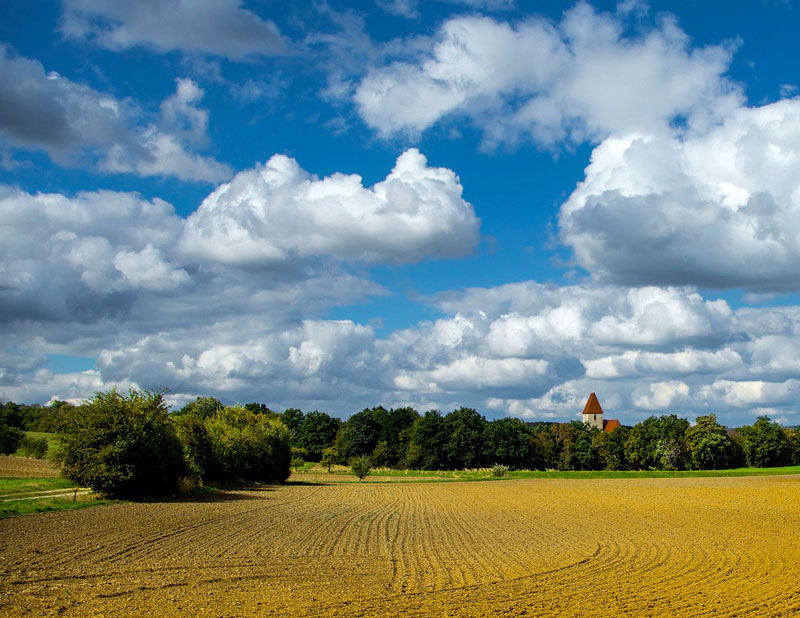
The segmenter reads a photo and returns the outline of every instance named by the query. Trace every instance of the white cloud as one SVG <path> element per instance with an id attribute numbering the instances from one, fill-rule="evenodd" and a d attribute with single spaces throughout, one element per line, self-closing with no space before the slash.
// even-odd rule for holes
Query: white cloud
<path id="1" fill-rule="evenodd" d="M 398 133 L 417 135 L 449 115 L 465 116 L 484 131 L 486 143 L 515 142 L 526 136 L 548 146 L 564 139 L 601 139 L 614 132 L 635 130 L 664 131 L 675 118 L 684 117 L 699 125 L 721 117 L 742 99 L 737 90 L 724 77 L 730 58 L 730 50 L 720 45 L 691 50 L 687 37 L 670 18 L 662 19 L 658 27 L 626 36 L 624 15 L 599 14 L 583 3 L 566 12 L 560 24 L 536 17 L 515 24 L 477 16 L 453 18 L 442 24 L 434 38 L 408 41 L 406 58 L 369 70 L 356 88 L 354 99 L 363 120 L 385 138 Z"/>
<path id="2" fill-rule="evenodd" d="M 81 40 L 87 40 L 107 49 L 118 51 L 144 45 L 159 52 L 179 51 L 222 56 L 232 60 L 242 60 L 249 56 L 259 56 L 281 54 L 287 51 L 288 44 L 272 21 L 262 19 L 252 11 L 242 8 L 240 0 L 140 0 L 136 3 L 118 2 L 114 0 L 64 0 L 64 10 L 59 28 L 66 37 Z"/>
<path id="3" fill-rule="evenodd" d="M 690 392 L 689 386 L 685 382 L 679 381 L 667 381 L 650 384 L 649 393 L 634 398 L 634 403 L 637 407 L 649 410 L 664 410 L 674 405 L 678 401 L 687 399 Z"/>
<path id="4" fill-rule="evenodd" d="M 583 360 L 587 378 L 603 379 L 646 375 L 713 373 L 734 369 L 742 366 L 743 362 L 740 354 L 728 348 L 712 351 L 692 349 L 688 348 L 677 352 L 646 352 L 639 350 L 629 350 L 617 355 Z"/>
<path id="5" fill-rule="evenodd" d="M 215 190 L 188 220 L 180 245 L 187 255 L 229 264 L 269 265 L 307 256 L 332 255 L 338 258 L 367 261 L 412 262 L 428 256 L 447 257 L 464 255 L 474 248 L 478 239 L 479 222 L 470 204 L 463 200 L 461 183 L 449 169 L 428 167 L 425 157 L 414 148 L 402 154 L 387 179 L 365 189 L 359 176 L 339 174 L 320 179 L 303 170 L 294 159 L 276 154 L 266 164 L 236 175 L 234 179 Z"/>
<path id="6" fill-rule="evenodd" d="M 683 137 L 632 134 L 608 139 L 595 149 L 585 178 L 562 208 L 559 219 L 561 240 L 573 249 L 577 261 L 598 280 L 632 284 L 694 284 L 715 287 L 742 287 L 758 291 L 800 289 L 800 277 L 797 267 L 800 251 L 800 99 L 790 99 L 759 107 L 738 109 L 721 124 L 707 131 L 691 131 Z"/>
<path id="7" fill-rule="evenodd" d="M 197 107 L 204 93 L 192 80 L 178 80 L 176 94 L 163 101 L 160 119 L 147 120 L 147 114 L 132 101 L 98 91 L 52 72 L 48 73 L 38 61 L 13 56 L 7 47 L 0 44 L 0 89 L 5 94 L 0 100 L 0 137 L 13 147 L 44 150 L 58 164 L 68 166 L 90 165 L 102 171 L 131 173 L 146 176 L 174 176 L 187 180 L 217 182 L 231 175 L 228 166 L 210 157 L 197 154 L 192 146 L 206 142 L 207 111 Z"/>

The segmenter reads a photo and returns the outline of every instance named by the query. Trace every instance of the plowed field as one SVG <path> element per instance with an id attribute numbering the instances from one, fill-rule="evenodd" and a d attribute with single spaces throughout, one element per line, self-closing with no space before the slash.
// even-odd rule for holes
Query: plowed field
<path id="1" fill-rule="evenodd" d="M 133 503 L 0 520 L 0 615 L 183 615 L 212 616 L 279 615 L 373 615 L 788 616 L 800 613 L 800 476 L 779 477 L 597 480 L 525 480 L 496 482 L 297 485 L 252 491 L 222 492 L 194 502 Z"/>

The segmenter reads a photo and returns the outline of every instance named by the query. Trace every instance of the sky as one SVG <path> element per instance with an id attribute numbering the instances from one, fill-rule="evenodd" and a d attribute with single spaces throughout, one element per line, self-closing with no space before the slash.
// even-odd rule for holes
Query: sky
<path id="1" fill-rule="evenodd" d="M 43 404 L 56 399 L 79 402 L 106 388 L 164 390 L 174 409 L 202 395 L 231 404 L 258 401 L 277 411 L 292 406 L 346 417 L 366 407 L 412 405 L 420 411 L 472 406 L 488 418 L 577 420 L 589 393 L 596 392 L 608 415 L 630 425 L 653 414 L 706 415 L 734 427 L 766 414 L 786 425 L 800 424 L 800 36 L 800 15 L 788 0 L 557 3 L 514 0 L 401 0 L 285 2 L 277 0 L 62 0 L 6 0 L 0 4 L 0 400 Z"/>

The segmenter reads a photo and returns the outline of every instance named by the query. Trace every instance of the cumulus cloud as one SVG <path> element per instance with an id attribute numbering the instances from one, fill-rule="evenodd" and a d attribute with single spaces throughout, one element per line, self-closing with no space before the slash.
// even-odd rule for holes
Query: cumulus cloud
<path id="1" fill-rule="evenodd" d="M 450 257 L 463 255 L 471 251 L 478 241 L 479 223 L 470 204 L 463 200 L 460 181 L 450 169 L 428 167 L 425 157 L 414 148 L 401 155 L 387 178 L 370 188 L 364 187 L 360 176 L 339 174 L 320 179 L 303 170 L 294 159 L 276 154 L 265 164 L 239 174 L 229 183 L 222 185 L 209 196 L 189 219 L 180 243 L 184 252 L 199 259 L 209 259 L 229 264 L 269 265 L 300 257 L 328 255 L 350 260 L 401 262 L 417 261 L 425 257 Z"/>
<path id="2" fill-rule="evenodd" d="M 59 29 L 66 37 L 79 40 L 87 40 L 102 47 L 116 51 L 142 46 L 161 52 L 177 51 L 222 56 L 232 60 L 242 60 L 250 56 L 266 56 L 286 53 L 289 44 L 272 21 L 263 19 L 241 6 L 241 0 L 216 0 L 199 2 L 195 0 L 141 0 L 135 3 L 119 2 L 112 0 L 65 0 Z"/>
<path id="3" fill-rule="evenodd" d="M 198 154 L 191 146 L 204 143 L 208 112 L 197 106 L 204 93 L 192 80 L 178 79 L 176 93 L 162 103 L 161 117 L 143 121 L 148 116 L 134 102 L 92 89 L 53 72 L 48 73 L 38 61 L 14 56 L 7 46 L 0 45 L 0 130 L 0 137 L 13 147 L 44 150 L 57 164 L 69 166 L 90 165 L 102 171 L 131 173 L 146 176 L 173 176 L 187 180 L 217 182 L 231 175 L 228 166 L 210 157 Z"/>
<path id="4" fill-rule="evenodd" d="M 561 209 L 559 221 L 562 241 L 572 248 L 577 261 L 598 280 L 630 284 L 692 284 L 713 287 L 743 287 L 754 291 L 800 290 L 800 274 L 796 268 L 800 250 L 800 98 L 752 108 L 742 107 L 717 126 L 707 131 L 693 131 L 682 137 L 635 134 L 609 138 L 594 150 L 585 178 Z"/>
<path id="5" fill-rule="evenodd" d="M 453 114 L 467 118 L 484 131 L 486 143 L 514 142 L 527 137 L 547 146 L 562 140 L 601 139 L 620 130 L 664 130 L 679 116 L 703 124 L 722 116 L 740 102 L 738 90 L 724 77 L 732 51 L 723 45 L 692 49 L 684 32 L 670 18 L 663 18 L 656 28 L 627 35 L 626 11 L 619 15 L 598 13 L 583 3 L 566 12 L 558 24 L 539 17 L 512 23 L 479 16 L 457 17 L 444 22 L 434 37 L 407 42 L 406 57 L 369 70 L 357 87 L 353 98 L 364 121 L 384 138 L 400 133 L 416 135 Z"/>

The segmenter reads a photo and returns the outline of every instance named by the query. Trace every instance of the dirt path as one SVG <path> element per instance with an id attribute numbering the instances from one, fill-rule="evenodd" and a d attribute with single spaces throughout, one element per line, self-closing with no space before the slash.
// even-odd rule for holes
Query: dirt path
<path id="1" fill-rule="evenodd" d="M 0 615 L 175 615 L 220 616 L 283 615 L 302 616 L 341 615 L 676 616 L 788 616 L 800 612 L 800 476 L 729 479 L 546 480 L 459 483 L 298 485 L 252 491 L 222 492 L 192 501 L 125 504 L 0 520 Z"/>

